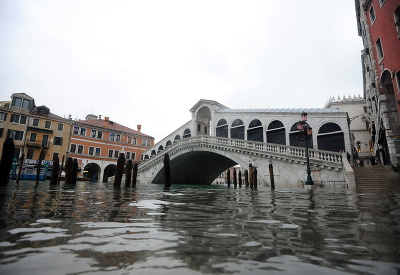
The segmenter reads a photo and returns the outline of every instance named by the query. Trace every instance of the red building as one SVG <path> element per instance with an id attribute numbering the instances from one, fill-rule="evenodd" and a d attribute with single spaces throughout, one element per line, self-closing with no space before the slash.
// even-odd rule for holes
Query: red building
<path id="1" fill-rule="evenodd" d="M 134 130 L 110 120 L 108 116 L 103 119 L 95 115 L 88 115 L 85 120 L 73 121 L 69 147 L 68 157 L 76 158 L 83 175 L 87 177 L 93 178 L 97 181 L 107 182 L 108 178 L 115 175 L 117 161 L 120 153 L 124 153 L 126 160 L 132 160 L 133 163 L 139 163 L 142 158 L 142 153 L 154 144 L 154 138 L 141 132 L 141 125 L 137 125 L 137 130 Z"/>
<path id="2" fill-rule="evenodd" d="M 364 81 L 364 94 L 367 102 L 371 134 L 377 156 L 378 161 L 383 164 L 390 164 L 395 168 L 400 169 L 399 163 L 400 155 L 400 0 L 364 0 L 366 1 L 355 0 L 359 35 L 362 37 L 364 46 L 362 54 Z"/>

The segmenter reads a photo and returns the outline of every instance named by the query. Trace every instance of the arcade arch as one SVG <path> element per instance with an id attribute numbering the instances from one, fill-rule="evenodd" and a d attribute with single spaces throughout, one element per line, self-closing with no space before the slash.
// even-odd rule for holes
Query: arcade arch
<path id="1" fill-rule="evenodd" d="M 226 120 L 224 119 L 220 119 L 217 124 L 216 131 L 216 136 L 219 137 L 223 137 L 228 138 L 228 125 Z"/>
<path id="2" fill-rule="evenodd" d="M 247 132 L 247 140 L 254 141 L 263 142 L 263 127 L 261 121 L 257 119 L 255 119 L 250 122 Z"/>
<path id="3" fill-rule="evenodd" d="M 272 143 L 286 145 L 286 137 L 285 128 L 282 122 L 278 120 L 274 120 L 269 124 L 267 129 L 266 132 L 266 139 L 268 143 Z"/>
<path id="4" fill-rule="evenodd" d="M 306 142 L 304 138 L 302 138 L 302 135 L 298 129 L 297 126 L 299 122 L 297 122 L 291 127 L 289 135 L 290 145 L 291 146 L 306 147 Z M 313 139 L 312 134 L 310 138 L 309 136 L 308 144 L 308 148 L 313 148 Z"/>
<path id="5" fill-rule="evenodd" d="M 239 139 L 244 140 L 244 131 L 245 129 L 243 121 L 241 119 L 237 119 L 232 123 L 230 131 L 231 137 L 231 138 L 235 139 Z"/>
<path id="6" fill-rule="evenodd" d="M 318 149 L 323 150 L 338 152 L 344 151 L 345 149 L 344 133 L 339 125 L 335 123 L 330 122 L 324 124 L 319 128 L 317 138 Z"/>
<path id="7" fill-rule="evenodd" d="M 196 118 L 196 123 L 197 135 L 209 135 L 210 126 L 211 118 L 211 111 L 209 107 L 205 106 L 203 106 L 197 111 Z"/>

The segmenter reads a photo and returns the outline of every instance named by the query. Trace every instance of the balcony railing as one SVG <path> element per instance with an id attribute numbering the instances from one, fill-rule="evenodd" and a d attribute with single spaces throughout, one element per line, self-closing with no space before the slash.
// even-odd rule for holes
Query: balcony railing
<path id="1" fill-rule="evenodd" d="M 36 140 L 34 141 L 28 140 L 27 143 L 28 146 L 40 147 L 44 146 L 42 147 L 48 148 L 49 146 L 49 141 L 47 140 Z"/>

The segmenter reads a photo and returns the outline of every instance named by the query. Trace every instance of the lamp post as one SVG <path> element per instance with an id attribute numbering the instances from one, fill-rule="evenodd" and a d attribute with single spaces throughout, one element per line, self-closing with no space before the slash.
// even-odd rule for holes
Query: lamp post
<path id="1" fill-rule="evenodd" d="M 299 132 L 301 133 L 301 140 L 305 139 L 306 145 L 306 150 L 307 170 L 307 179 L 305 185 L 314 185 L 314 183 L 311 177 L 311 174 L 309 161 L 308 144 L 308 140 L 312 135 L 312 129 L 307 122 L 307 113 L 303 112 L 301 115 L 301 121 L 297 124 Z"/>

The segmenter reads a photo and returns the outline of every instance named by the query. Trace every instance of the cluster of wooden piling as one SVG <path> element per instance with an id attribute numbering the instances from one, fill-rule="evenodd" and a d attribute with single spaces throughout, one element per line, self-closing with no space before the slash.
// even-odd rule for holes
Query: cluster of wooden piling
<path id="1" fill-rule="evenodd" d="M 128 161 L 125 168 L 126 168 L 125 179 L 125 187 L 136 186 L 137 177 L 138 165 L 137 163 L 132 164 L 132 160 L 128 160 Z M 116 187 L 120 187 L 122 182 L 123 170 L 126 162 L 125 155 L 124 153 L 120 153 L 117 163 L 116 173 L 115 175 L 114 182 L 114 186 Z"/>
<path id="2" fill-rule="evenodd" d="M 249 188 L 257 189 L 257 174 L 258 172 L 256 167 L 254 167 L 250 162 L 248 169 L 245 169 L 244 173 L 244 182 L 246 187 L 251 187 Z M 237 174 L 235 167 L 234 169 L 233 167 L 233 184 L 235 188 L 239 185 L 240 188 L 242 185 L 242 173 L 240 169 Z M 269 164 L 269 170 L 271 185 L 271 190 L 275 189 L 273 170 L 273 168 L 272 164 L 273 163 Z M 231 184 L 231 169 L 228 169 L 226 173 L 226 183 L 229 187 Z"/>

